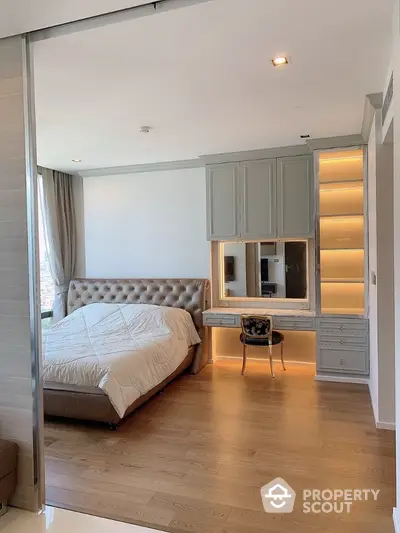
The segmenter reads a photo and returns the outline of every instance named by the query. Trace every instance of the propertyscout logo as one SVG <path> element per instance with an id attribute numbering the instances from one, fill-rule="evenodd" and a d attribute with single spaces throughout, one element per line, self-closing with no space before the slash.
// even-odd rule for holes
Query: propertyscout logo
<path id="1" fill-rule="evenodd" d="M 372 500 L 377 501 L 380 490 L 368 489 L 304 489 L 302 492 L 301 511 L 306 514 L 312 513 L 316 514 L 325 513 L 350 513 L 352 505 L 355 501 L 365 501 Z M 277 478 L 261 488 L 261 497 L 265 512 L 270 513 L 290 513 L 293 511 L 296 498 L 296 493 L 284 479 Z"/>

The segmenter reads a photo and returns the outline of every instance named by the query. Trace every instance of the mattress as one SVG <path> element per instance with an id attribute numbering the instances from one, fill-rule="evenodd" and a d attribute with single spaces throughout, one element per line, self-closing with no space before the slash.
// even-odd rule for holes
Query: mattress
<path id="1" fill-rule="evenodd" d="M 143 304 L 132 305 L 128 304 L 95 303 L 78 309 L 45 332 L 43 340 L 43 371 L 44 381 L 47 388 L 79 389 L 90 391 L 101 389 L 109 398 L 116 412 L 122 418 L 130 405 L 174 372 L 186 357 L 189 347 L 199 343 L 200 339 L 189 313 L 182 309 Z"/>

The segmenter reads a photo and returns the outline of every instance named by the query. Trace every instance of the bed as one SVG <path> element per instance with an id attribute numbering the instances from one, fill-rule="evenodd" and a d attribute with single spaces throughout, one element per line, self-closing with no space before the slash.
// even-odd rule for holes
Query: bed
<path id="1" fill-rule="evenodd" d="M 209 305 L 209 282 L 204 279 L 89 279 L 81 278 L 71 280 L 68 295 L 68 316 L 43 336 L 44 415 L 104 422 L 115 428 L 119 422 L 186 370 L 196 374 L 207 364 L 206 333 L 202 323 L 202 313 Z M 142 366 L 149 360 L 148 367 Z"/>

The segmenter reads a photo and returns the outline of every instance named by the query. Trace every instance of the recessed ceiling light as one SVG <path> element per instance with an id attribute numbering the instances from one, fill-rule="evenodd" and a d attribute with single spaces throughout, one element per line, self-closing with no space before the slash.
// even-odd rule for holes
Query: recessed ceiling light
<path id="1" fill-rule="evenodd" d="M 72 159 L 72 162 L 77 163 L 79 163 L 83 161 L 80 159 Z"/>
<path id="2" fill-rule="evenodd" d="M 289 63 L 288 58 L 285 56 L 279 56 L 281 57 L 277 57 L 271 60 L 272 63 L 274 67 L 278 66 L 285 65 Z"/>

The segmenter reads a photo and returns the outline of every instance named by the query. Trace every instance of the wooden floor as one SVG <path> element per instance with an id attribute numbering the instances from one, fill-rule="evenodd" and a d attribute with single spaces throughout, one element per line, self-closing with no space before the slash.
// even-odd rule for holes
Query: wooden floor
<path id="1" fill-rule="evenodd" d="M 312 366 L 292 365 L 285 374 L 277 367 L 277 379 L 271 380 L 266 363 L 249 361 L 246 377 L 240 375 L 240 362 L 222 360 L 195 376 L 183 376 L 130 417 L 115 433 L 98 426 L 46 422 L 45 437 L 47 499 L 50 503 L 102 516 L 145 525 L 171 532 L 217 533 L 338 532 L 376 533 L 393 531 L 391 514 L 394 503 L 395 470 L 394 459 L 394 432 L 375 430 L 367 386 L 314 382 Z M 307 488 L 367 488 L 380 489 L 378 502 L 354 502 L 350 514 L 304 514 L 300 508 L 301 491 Z M 259 489 L 277 476 L 283 477 L 299 493 L 293 514 L 264 514 Z"/>

